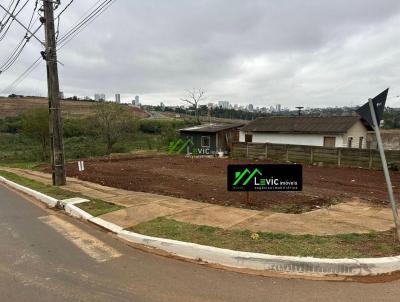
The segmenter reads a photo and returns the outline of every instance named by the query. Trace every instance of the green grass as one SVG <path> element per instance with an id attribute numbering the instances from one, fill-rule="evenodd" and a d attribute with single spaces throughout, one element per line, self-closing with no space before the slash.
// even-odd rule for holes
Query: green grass
<path id="1" fill-rule="evenodd" d="M 90 202 L 76 204 L 76 206 L 94 216 L 98 216 L 111 212 L 119 210 L 125 208 L 122 206 L 111 203 L 98 199 L 91 199 Z M 85 197 L 89 200 L 91 198 Z"/>
<path id="2" fill-rule="evenodd" d="M 111 203 L 98 199 L 94 199 L 84 195 L 66 190 L 59 187 L 44 184 L 40 182 L 23 177 L 10 172 L 0 170 L 0 175 L 8 179 L 9 180 L 37 191 L 57 199 L 59 200 L 77 197 L 85 198 L 91 201 L 75 205 L 94 216 L 97 216 L 124 208 L 123 206 L 118 205 Z"/>
<path id="3" fill-rule="evenodd" d="M 0 168 L 1 166 L 13 168 L 28 169 L 33 170 L 39 165 L 43 163 L 41 162 L 16 162 L 14 163 L 0 163 Z"/>
<path id="4" fill-rule="evenodd" d="M 162 218 L 157 219 L 143 223 L 130 228 L 129 230 L 146 235 L 171 239 L 242 251 L 263 253 L 268 254 L 294 256 L 306 256 L 326 258 L 350 258 L 391 256 L 400 254 L 400 244 L 396 243 L 395 238 L 394 231 L 390 231 L 377 233 L 359 234 L 349 234 L 326 236 L 302 235 L 293 235 L 281 233 L 253 232 L 246 230 L 226 230 L 219 228 L 191 224 L 176 221 L 172 219 Z"/>

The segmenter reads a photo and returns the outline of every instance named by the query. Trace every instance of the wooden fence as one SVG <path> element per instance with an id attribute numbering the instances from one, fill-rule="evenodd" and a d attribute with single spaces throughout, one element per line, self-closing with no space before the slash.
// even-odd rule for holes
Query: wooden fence
<path id="1" fill-rule="evenodd" d="M 231 151 L 231 158 L 264 159 L 278 161 L 304 163 L 314 165 L 324 165 L 350 167 L 360 167 L 372 169 L 381 169 L 381 162 L 378 150 L 370 149 L 342 148 L 332 148 L 313 146 L 279 144 L 261 143 L 244 143 L 238 142 L 233 144 Z M 400 167 L 400 150 L 386 150 L 385 152 L 388 164 L 394 166 Z"/>

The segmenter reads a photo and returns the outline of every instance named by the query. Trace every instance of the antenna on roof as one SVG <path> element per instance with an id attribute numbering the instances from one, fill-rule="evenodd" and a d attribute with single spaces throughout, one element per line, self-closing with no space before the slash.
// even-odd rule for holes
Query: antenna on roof
<path id="1" fill-rule="evenodd" d="M 301 116 L 301 112 L 304 107 L 303 106 L 300 106 L 296 107 L 298 110 L 298 116 Z"/>

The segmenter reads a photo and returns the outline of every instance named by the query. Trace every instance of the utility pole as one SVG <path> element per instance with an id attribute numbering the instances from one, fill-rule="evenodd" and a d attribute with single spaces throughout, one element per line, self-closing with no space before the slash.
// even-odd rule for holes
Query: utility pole
<path id="1" fill-rule="evenodd" d="M 46 61 L 47 67 L 48 96 L 49 102 L 49 125 L 51 145 L 51 152 L 52 174 L 53 185 L 61 186 L 66 184 L 66 178 L 63 141 L 63 134 L 61 120 L 61 112 L 59 94 L 59 85 L 57 60 L 55 31 L 54 18 L 54 0 L 43 0 L 43 6 L 44 16 L 43 20 L 45 29 L 45 51 L 42 55 Z"/>

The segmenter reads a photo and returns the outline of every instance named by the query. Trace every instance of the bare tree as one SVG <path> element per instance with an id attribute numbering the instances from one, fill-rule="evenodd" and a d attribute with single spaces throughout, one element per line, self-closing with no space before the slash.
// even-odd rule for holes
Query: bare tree
<path id="1" fill-rule="evenodd" d="M 203 89 L 199 88 L 200 89 L 193 89 L 188 91 L 187 94 L 187 98 L 182 98 L 181 100 L 193 106 L 195 111 L 195 117 L 198 123 L 200 123 L 199 115 L 198 111 L 199 107 L 199 103 L 205 99 L 205 92 Z"/>
<path id="2" fill-rule="evenodd" d="M 129 123 L 132 119 L 132 117 L 126 109 L 125 107 L 118 104 L 112 103 L 108 103 L 102 102 L 97 105 L 96 109 L 96 113 L 94 117 L 95 121 L 95 132 L 105 141 L 107 150 L 107 154 L 111 154 L 113 146 L 123 138 L 126 133 L 129 126 Z"/>

